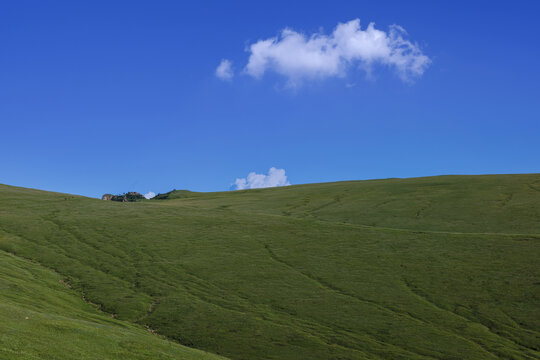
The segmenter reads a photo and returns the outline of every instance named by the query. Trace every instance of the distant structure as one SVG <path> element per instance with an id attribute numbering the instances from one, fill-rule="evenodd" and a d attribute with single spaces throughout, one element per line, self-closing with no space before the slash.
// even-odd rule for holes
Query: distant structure
<path id="1" fill-rule="evenodd" d="M 132 202 L 140 200 L 145 199 L 143 195 L 137 192 L 128 192 L 120 195 L 106 194 L 102 195 L 102 200 L 112 201 L 125 202 Z"/>

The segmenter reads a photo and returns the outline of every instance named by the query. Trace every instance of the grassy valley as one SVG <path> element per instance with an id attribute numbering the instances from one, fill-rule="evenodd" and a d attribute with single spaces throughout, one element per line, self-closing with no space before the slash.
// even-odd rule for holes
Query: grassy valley
<path id="1" fill-rule="evenodd" d="M 66 359 L 75 358 L 217 359 L 221 356 L 233 359 L 540 359 L 540 174 L 521 175 L 454 176 L 327 183 L 219 193 L 171 192 L 157 199 L 123 203 L 0 185 L 0 307 L 4 321 L 0 325 L 0 357 L 25 359 L 42 358 Z"/>

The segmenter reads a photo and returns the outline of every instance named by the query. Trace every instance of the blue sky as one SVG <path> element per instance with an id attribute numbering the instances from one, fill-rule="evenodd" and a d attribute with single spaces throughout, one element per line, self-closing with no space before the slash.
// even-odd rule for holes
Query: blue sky
<path id="1" fill-rule="evenodd" d="M 416 1 L 405 4 L 401 1 L 274 2 L 199 2 L 87 1 L 5 1 L 0 6 L 0 183 L 92 196 L 129 191 L 164 192 L 173 188 L 200 191 L 229 190 L 237 178 L 245 178 L 250 172 L 265 173 L 272 167 L 285 170 L 291 184 L 345 180 L 449 174 L 521 173 L 540 172 L 540 79 L 537 17 L 540 7 L 537 1 L 447 1 Z M 278 37 L 285 27 L 307 36 L 316 33 L 330 37 L 336 26 L 359 18 L 362 32 L 373 21 L 377 29 L 388 33 L 394 23 L 406 29 L 409 41 L 431 61 L 422 73 L 404 82 L 394 67 L 374 62 L 369 76 L 353 61 L 337 75 L 302 77 L 291 85 L 290 76 L 271 67 L 258 79 L 244 70 L 250 59 L 249 47 L 260 40 Z M 230 60 L 235 71 L 232 79 L 223 82 L 214 72 L 222 59 Z"/>

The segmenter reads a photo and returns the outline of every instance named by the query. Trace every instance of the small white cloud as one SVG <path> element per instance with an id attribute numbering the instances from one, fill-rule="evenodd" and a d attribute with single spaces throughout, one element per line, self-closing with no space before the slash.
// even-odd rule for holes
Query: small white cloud
<path id="1" fill-rule="evenodd" d="M 143 195 L 146 199 L 150 199 L 156 196 L 157 195 L 153 192 L 151 191 Z"/>
<path id="2" fill-rule="evenodd" d="M 234 74 L 232 68 L 232 62 L 226 59 L 222 59 L 221 63 L 220 63 L 216 69 L 215 73 L 217 77 L 223 80 L 230 80 L 233 78 Z"/>
<path id="3" fill-rule="evenodd" d="M 284 29 L 278 37 L 258 41 L 246 49 L 250 54 L 248 62 L 245 68 L 245 72 L 255 78 L 260 78 L 268 71 L 273 71 L 288 78 L 290 84 L 295 85 L 303 79 L 334 77 L 345 77 L 348 69 L 353 66 L 364 70 L 370 75 L 373 64 L 381 64 L 393 68 L 403 81 L 409 81 L 414 78 L 422 75 L 431 62 L 429 58 L 423 54 L 418 45 L 406 39 L 406 31 L 398 25 L 391 25 L 388 32 L 376 29 L 374 23 L 370 23 L 365 30 L 361 30 L 359 18 L 345 23 L 339 23 L 330 35 L 315 33 L 308 36 L 290 29 Z"/>
<path id="4" fill-rule="evenodd" d="M 284 186 L 290 185 L 286 175 L 284 169 L 278 169 L 272 166 L 269 170 L 268 175 L 262 174 L 258 174 L 254 172 L 249 173 L 246 178 L 237 178 L 235 182 L 236 190 L 273 187 Z"/>

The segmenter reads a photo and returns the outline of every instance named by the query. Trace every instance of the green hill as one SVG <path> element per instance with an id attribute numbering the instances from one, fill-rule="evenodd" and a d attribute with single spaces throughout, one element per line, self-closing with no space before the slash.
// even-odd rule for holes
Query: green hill
<path id="1" fill-rule="evenodd" d="M 60 275 L 37 264 L 0 250 L 0 359 L 160 359 L 218 360 L 224 358 L 185 347 L 155 335 L 141 327 L 111 318 L 83 300 L 80 295 L 73 291 Z"/>
<path id="2" fill-rule="evenodd" d="M 69 359 L 75 350 L 89 358 L 137 358 L 120 351 L 144 352 L 141 358 L 191 358 L 210 355 L 185 349 L 176 343 L 237 359 L 536 359 L 540 357 L 540 174 L 522 175 L 455 176 L 328 183 L 220 193 L 170 192 L 161 200 L 120 203 L 0 185 L 0 245 L 2 260 L 1 276 L 9 293 L 0 292 L 0 303 L 6 315 L 17 314 L 10 322 L 0 322 L 0 349 L 13 358 L 31 358 L 42 351 L 58 351 L 49 358 Z M 19 326 L 27 337 L 41 340 L 35 344 L 11 345 L 20 335 L 3 336 Z M 67 325 L 48 339 L 47 322 L 61 316 Z M 38 312 L 42 326 L 32 326 L 20 318 L 29 310 Z M 45 281 L 35 276 L 18 277 L 18 273 L 31 274 L 30 267 L 49 280 Z M 144 325 L 176 342 L 172 343 L 146 331 Z M 105 356 L 95 356 L 95 348 L 111 346 Z M 72 353 L 55 350 L 65 342 L 71 343 Z M 99 305 L 99 312 L 82 300 Z M 61 278 L 72 290 L 57 282 Z"/>

